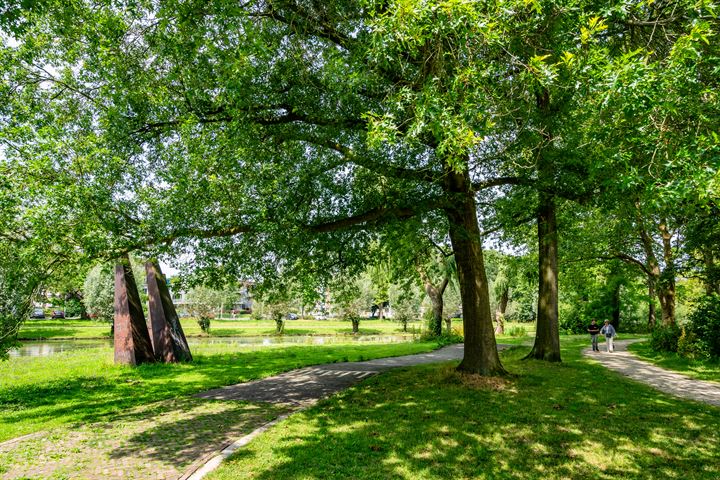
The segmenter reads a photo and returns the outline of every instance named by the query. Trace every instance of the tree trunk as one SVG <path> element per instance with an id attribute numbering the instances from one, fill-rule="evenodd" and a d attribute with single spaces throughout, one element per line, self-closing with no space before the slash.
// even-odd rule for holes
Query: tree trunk
<path id="1" fill-rule="evenodd" d="M 611 323 L 616 330 L 618 330 L 620 325 L 620 318 L 621 306 L 620 302 L 621 284 L 619 281 L 614 283 L 611 297 L 612 319 Z"/>
<path id="2" fill-rule="evenodd" d="M 661 305 L 662 323 L 663 326 L 667 326 L 675 324 L 675 284 L 674 279 L 666 285 L 660 286 L 657 289 L 657 295 Z"/>
<path id="3" fill-rule="evenodd" d="M 444 290 L 433 285 L 432 280 L 422 266 L 418 265 L 417 270 L 423 284 L 424 290 L 432 304 L 432 316 L 429 327 L 431 333 L 435 336 L 440 336 L 442 333 L 442 329 L 444 302 L 443 296 Z M 448 279 L 443 282 L 446 284 Z"/>
<path id="4" fill-rule="evenodd" d="M 651 329 L 655 327 L 656 323 L 656 317 L 654 300 L 655 298 L 655 287 L 653 279 L 648 279 L 648 325 Z"/>
<path id="5" fill-rule="evenodd" d="M 539 278 L 536 336 L 533 348 L 525 358 L 530 358 L 554 362 L 561 362 L 559 334 L 558 309 L 558 284 L 557 251 L 558 238 L 557 233 L 556 210 L 553 196 L 545 193 L 540 193 L 540 203 L 538 211 Z"/>
<path id="6" fill-rule="evenodd" d="M 446 209 L 450 227 L 449 233 L 457 265 L 457 271 L 462 301 L 464 336 L 464 356 L 457 370 L 488 376 L 507 373 L 500 362 L 494 335 L 490 307 L 488 285 L 486 276 L 474 195 L 470 187 L 470 178 L 467 172 L 459 173 L 448 167 L 446 179 L 446 190 L 456 194 L 452 207 Z"/>
<path id="7" fill-rule="evenodd" d="M 353 334 L 357 334 L 359 331 L 359 326 L 360 320 L 358 319 L 353 319 L 351 320 L 352 326 L 352 332 Z"/>
<path id="8" fill-rule="evenodd" d="M 673 325 L 676 323 L 675 316 L 675 296 L 676 292 L 674 254 L 672 247 L 672 233 L 667 226 L 667 222 L 664 218 L 660 223 L 658 227 L 661 233 L 663 248 L 663 253 L 665 264 L 658 286 L 658 294 L 662 311 L 662 322 L 664 326 Z"/>
<path id="9" fill-rule="evenodd" d="M 703 248 L 703 257 L 705 265 L 705 275 L 704 284 L 705 282 L 706 295 L 720 294 L 720 282 L 718 278 L 718 273 L 713 252 L 711 248 L 707 246 Z"/>
<path id="10" fill-rule="evenodd" d="M 504 334 L 504 326 L 505 314 L 509 300 L 509 286 L 506 286 L 502 291 L 498 303 L 496 311 L 496 319 L 497 325 L 495 331 L 496 335 L 500 334 Z"/>
<path id="11" fill-rule="evenodd" d="M 452 333 L 452 318 L 450 317 L 446 317 L 444 320 L 446 327 L 446 335 L 451 335 Z"/>

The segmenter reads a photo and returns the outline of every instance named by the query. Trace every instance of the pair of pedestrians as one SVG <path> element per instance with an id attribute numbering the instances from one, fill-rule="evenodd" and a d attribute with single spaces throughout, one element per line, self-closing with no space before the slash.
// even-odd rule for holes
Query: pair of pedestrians
<path id="1" fill-rule="evenodd" d="M 596 319 L 592 319 L 591 325 L 588 327 L 588 331 L 591 335 L 591 339 L 593 351 L 599 351 L 598 340 L 598 335 L 604 335 L 606 339 L 607 352 L 612 353 L 614 349 L 613 347 L 614 339 L 616 336 L 616 332 L 613 326 L 609 322 L 609 320 L 605 320 L 603 326 L 601 327 L 597 324 Z"/>

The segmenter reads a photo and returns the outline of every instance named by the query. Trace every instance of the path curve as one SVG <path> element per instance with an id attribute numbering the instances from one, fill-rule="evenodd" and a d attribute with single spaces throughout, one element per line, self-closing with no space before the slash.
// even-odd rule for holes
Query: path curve
<path id="1" fill-rule="evenodd" d="M 197 394 L 196 397 L 220 400 L 239 400 L 251 402 L 268 402 L 292 407 L 293 411 L 277 418 L 241 438 L 196 469 L 188 471 L 182 479 L 199 480 L 215 469 L 236 450 L 246 445 L 254 438 L 268 428 L 292 414 L 314 404 L 320 399 L 345 389 L 365 379 L 394 368 L 458 360 L 463 359 L 464 345 L 454 344 L 426 353 L 382 358 L 366 361 L 324 364 L 302 368 L 254 381 L 224 387 Z M 498 350 L 503 350 L 511 345 L 497 344 Z"/>
<path id="2" fill-rule="evenodd" d="M 627 345 L 637 342 L 643 339 L 633 339 L 629 340 L 615 340 L 615 353 L 606 353 L 604 344 L 600 344 L 601 352 L 594 352 L 589 348 L 583 350 L 583 355 L 597 361 L 606 367 L 632 379 L 651 386 L 660 391 L 678 397 L 697 401 L 720 407 L 720 384 L 712 382 L 693 379 L 687 376 L 658 367 L 648 362 L 639 359 L 627 350 Z"/>

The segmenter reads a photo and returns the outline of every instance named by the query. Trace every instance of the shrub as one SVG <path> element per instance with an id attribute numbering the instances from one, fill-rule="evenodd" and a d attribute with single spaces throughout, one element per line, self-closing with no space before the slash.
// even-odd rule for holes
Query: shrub
<path id="1" fill-rule="evenodd" d="M 581 334 L 587 332 L 587 325 L 590 322 L 584 320 L 586 319 L 579 315 L 574 315 L 569 317 L 562 321 L 559 328 L 569 334 Z"/>
<path id="2" fill-rule="evenodd" d="M 514 326 L 507 331 L 507 335 L 518 338 L 521 337 L 525 336 L 527 333 L 525 328 L 521 326 Z"/>
<path id="3" fill-rule="evenodd" d="M 709 357 L 709 353 L 707 349 L 707 345 L 701 340 L 697 336 L 694 332 L 683 327 L 681 330 L 681 334 L 678 340 L 677 353 L 681 356 L 692 359 L 700 359 Z"/>
<path id="4" fill-rule="evenodd" d="M 703 343 L 706 352 L 710 357 L 720 358 L 720 295 L 710 295 L 701 299 L 697 307 L 690 316 L 688 328 L 697 339 L 697 341 Z"/>
<path id="5" fill-rule="evenodd" d="M 678 346 L 678 340 L 681 334 L 679 327 L 674 324 L 667 326 L 657 326 L 653 329 L 650 341 L 650 345 L 652 349 L 658 352 L 666 351 L 667 352 L 677 352 Z"/>
<path id="6" fill-rule="evenodd" d="M 200 315 L 197 320 L 197 322 L 202 332 L 207 333 L 205 334 L 209 333 L 210 327 L 211 318 L 210 316 Z"/>

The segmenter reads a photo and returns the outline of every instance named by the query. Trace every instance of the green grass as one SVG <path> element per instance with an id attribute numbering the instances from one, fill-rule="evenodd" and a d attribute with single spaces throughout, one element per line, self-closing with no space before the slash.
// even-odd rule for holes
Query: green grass
<path id="1" fill-rule="evenodd" d="M 73 424 L 95 422 L 134 407 L 169 398 L 175 398 L 217 387 L 246 381 L 313 364 L 367 359 L 424 352 L 435 348 L 436 343 L 420 343 L 280 347 L 242 348 L 231 345 L 206 345 L 194 348 L 195 362 L 187 364 L 149 364 L 135 368 L 113 365 L 112 352 L 107 349 L 89 349 L 66 352 L 46 357 L 17 357 L 0 363 L 0 441 L 37 431 L 63 426 L 71 428 Z"/>
<path id="2" fill-rule="evenodd" d="M 20 339 L 99 338 L 109 338 L 110 324 L 90 320 L 70 319 L 63 320 L 41 319 L 30 319 L 25 322 L 20 330 L 19 335 Z M 248 336 L 271 335 L 275 334 L 275 322 L 268 320 L 255 321 L 248 317 L 243 317 L 238 319 L 215 319 L 211 321 L 210 336 Z M 349 323 L 341 320 L 288 320 L 285 324 L 285 335 L 340 335 L 351 334 L 351 328 Z M 402 329 L 399 323 L 389 320 L 362 320 L 360 324 L 360 334 L 403 334 Z M 205 336 L 194 319 L 184 317 L 181 321 L 185 333 L 189 336 Z M 414 322 L 408 326 L 408 335 L 415 331 L 419 333 L 421 326 L 421 322 Z"/>
<path id="3" fill-rule="evenodd" d="M 272 479 L 360 478 L 365 479 L 441 479 L 456 478 L 503 479 L 571 478 L 716 479 L 720 476 L 720 409 L 669 397 L 643 385 L 628 380 L 581 356 L 579 351 L 589 343 L 585 336 L 562 337 L 564 363 L 556 364 L 520 360 L 529 347 L 518 347 L 501 354 L 504 364 L 515 376 L 483 382 L 457 374 L 451 365 L 429 365 L 396 370 L 371 379 L 308 410 L 296 414 L 259 437 L 231 457 L 210 478 L 215 480 L 237 478 Z"/>
<path id="4" fill-rule="evenodd" d="M 720 382 L 720 362 L 708 360 L 693 360 L 682 357 L 673 352 L 656 352 L 651 349 L 648 342 L 632 344 L 628 347 L 631 352 L 640 358 L 663 368 L 681 373 L 696 379 Z"/>

